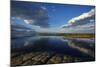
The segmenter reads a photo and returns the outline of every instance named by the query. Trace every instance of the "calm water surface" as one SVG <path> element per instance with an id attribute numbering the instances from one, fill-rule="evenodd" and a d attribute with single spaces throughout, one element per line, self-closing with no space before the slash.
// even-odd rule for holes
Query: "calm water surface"
<path id="1" fill-rule="evenodd" d="M 83 59 L 90 58 L 94 58 L 95 54 L 95 44 L 94 39 L 80 38 L 65 38 L 62 36 L 35 36 L 33 37 L 24 37 L 13 39 L 12 38 L 11 46 L 12 50 L 11 48 L 11 52 L 26 52 L 35 51 L 39 51 L 54 52 L 60 54 L 70 55 L 71 56 L 78 57 Z"/>

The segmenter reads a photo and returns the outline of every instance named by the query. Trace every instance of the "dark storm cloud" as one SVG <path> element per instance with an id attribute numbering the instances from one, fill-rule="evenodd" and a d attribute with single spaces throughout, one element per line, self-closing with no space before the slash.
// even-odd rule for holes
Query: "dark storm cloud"
<path id="1" fill-rule="evenodd" d="M 31 22 L 28 22 L 33 25 L 37 25 L 41 27 L 49 27 L 48 20 L 48 13 L 46 8 L 42 6 L 38 6 L 34 5 L 35 3 L 28 2 L 24 2 L 20 1 L 21 2 L 17 1 L 12 1 L 11 4 L 11 16 L 14 17 L 18 17 L 23 19 L 24 20 L 31 20 Z"/>

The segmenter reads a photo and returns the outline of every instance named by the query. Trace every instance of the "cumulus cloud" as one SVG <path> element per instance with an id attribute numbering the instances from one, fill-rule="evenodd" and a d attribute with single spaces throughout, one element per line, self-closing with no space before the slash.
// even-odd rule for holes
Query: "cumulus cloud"
<path id="1" fill-rule="evenodd" d="M 18 17 L 22 19 L 27 23 L 33 25 L 37 25 L 41 27 L 49 27 L 48 18 L 48 14 L 47 9 L 43 6 L 33 6 L 33 3 L 28 2 L 30 3 L 25 2 L 13 1 L 11 3 L 11 16 L 14 17 Z"/>
<path id="2" fill-rule="evenodd" d="M 95 9 L 91 9 L 89 12 L 85 13 L 82 14 L 82 15 L 75 17 L 68 21 L 68 23 L 72 23 L 72 24 L 80 20 L 86 19 L 94 16 L 95 14 Z"/>
<path id="3" fill-rule="evenodd" d="M 95 9 L 91 9 L 89 12 L 84 13 L 79 16 L 75 17 L 68 21 L 68 23 L 61 26 L 61 31 L 65 32 L 76 33 L 94 33 L 95 25 Z"/>
<path id="4" fill-rule="evenodd" d="M 95 9 L 92 9 L 88 12 L 84 13 L 79 16 L 75 17 L 68 21 L 69 22 L 61 27 L 63 28 L 69 28 L 69 27 L 81 25 L 93 22 L 95 22 Z"/>
<path id="5" fill-rule="evenodd" d="M 24 22 L 28 24 L 34 23 L 36 21 L 32 20 L 26 20 L 25 18 Z"/>

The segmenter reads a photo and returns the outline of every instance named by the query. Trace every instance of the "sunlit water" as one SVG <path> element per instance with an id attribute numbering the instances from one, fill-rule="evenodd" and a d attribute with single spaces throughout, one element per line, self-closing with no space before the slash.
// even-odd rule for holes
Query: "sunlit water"
<path id="1" fill-rule="evenodd" d="M 23 37 L 12 39 L 11 44 L 12 52 L 24 52 L 39 51 L 53 52 L 55 53 L 68 55 L 81 58 L 83 59 L 90 58 L 94 58 L 95 56 L 95 43 L 94 39 L 80 38 L 65 38 L 62 36 L 36 36 L 32 37 Z"/>

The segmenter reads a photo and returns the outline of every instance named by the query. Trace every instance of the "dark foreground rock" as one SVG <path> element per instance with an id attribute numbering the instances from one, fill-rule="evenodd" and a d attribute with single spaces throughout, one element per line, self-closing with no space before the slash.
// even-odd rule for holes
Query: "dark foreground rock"
<path id="1" fill-rule="evenodd" d="M 75 57 L 70 56 L 68 55 L 58 54 L 51 52 L 47 53 L 49 52 L 31 52 L 29 53 L 21 54 L 19 54 L 15 53 L 17 54 L 12 53 L 11 58 L 11 66 L 21 66 L 34 65 L 38 65 L 42 64 L 40 65 L 45 64 L 52 64 L 65 63 L 77 62 L 81 62 L 82 60 L 82 59 Z M 94 60 L 92 59 L 90 58 L 90 60 Z"/>

